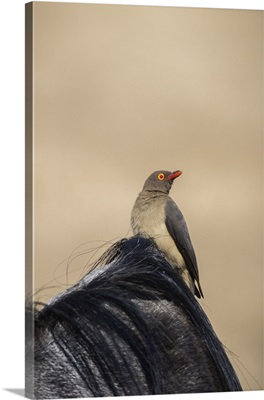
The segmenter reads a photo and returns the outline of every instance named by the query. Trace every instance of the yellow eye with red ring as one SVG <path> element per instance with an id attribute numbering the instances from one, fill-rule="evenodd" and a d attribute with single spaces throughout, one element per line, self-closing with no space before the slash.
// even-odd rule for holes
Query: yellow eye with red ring
<path id="1" fill-rule="evenodd" d="M 159 173 L 158 175 L 158 179 L 162 181 L 163 179 L 164 181 L 164 177 L 165 177 L 163 173 Z"/>

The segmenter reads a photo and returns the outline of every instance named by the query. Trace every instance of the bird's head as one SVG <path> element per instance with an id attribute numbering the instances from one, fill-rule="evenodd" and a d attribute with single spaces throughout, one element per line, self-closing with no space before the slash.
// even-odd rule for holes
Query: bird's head
<path id="1" fill-rule="evenodd" d="M 147 179 L 143 187 L 143 190 L 156 192 L 158 191 L 164 193 L 168 195 L 175 178 L 179 177 L 182 173 L 182 171 L 178 170 L 173 172 L 162 170 L 158 171 L 156 171 L 151 174 Z"/>

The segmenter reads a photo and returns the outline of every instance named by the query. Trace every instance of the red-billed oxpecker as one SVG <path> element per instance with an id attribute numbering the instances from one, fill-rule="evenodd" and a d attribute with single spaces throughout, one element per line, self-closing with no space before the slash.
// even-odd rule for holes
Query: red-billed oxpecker
<path id="1" fill-rule="evenodd" d="M 139 234 L 143 236 L 151 237 L 172 266 L 178 269 L 182 277 L 191 290 L 198 298 L 203 297 L 203 293 L 199 281 L 199 273 L 195 254 L 185 220 L 181 212 L 178 207 L 169 195 L 170 190 L 175 179 L 183 173 L 179 170 L 172 172 L 161 170 L 152 173 L 145 182 L 142 190 L 139 194 L 132 210 L 131 217 L 131 223 L 134 234 Z"/>

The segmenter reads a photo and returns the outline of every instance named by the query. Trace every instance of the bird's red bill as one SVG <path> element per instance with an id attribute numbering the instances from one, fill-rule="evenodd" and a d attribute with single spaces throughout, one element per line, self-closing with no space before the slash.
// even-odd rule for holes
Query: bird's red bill
<path id="1" fill-rule="evenodd" d="M 169 180 L 173 180 L 178 177 L 182 174 L 182 171 L 178 170 L 176 171 L 175 171 L 169 175 L 167 179 Z"/>

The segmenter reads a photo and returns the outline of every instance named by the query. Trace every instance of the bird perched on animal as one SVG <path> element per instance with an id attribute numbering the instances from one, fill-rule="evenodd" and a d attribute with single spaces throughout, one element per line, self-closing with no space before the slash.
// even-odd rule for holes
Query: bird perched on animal
<path id="1" fill-rule="evenodd" d="M 172 172 L 161 170 L 152 173 L 145 182 L 142 190 L 139 194 L 135 202 L 131 215 L 131 225 L 134 234 L 151 237 L 155 242 L 157 246 L 173 267 L 176 267 L 191 290 L 198 298 L 204 297 L 199 280 L 199 274 L 196 256 L 189 234 L 186 222 L 179 208 L 169 195 L 170 190 L 175 179 L 183 173 L 179 170 Z"/>

